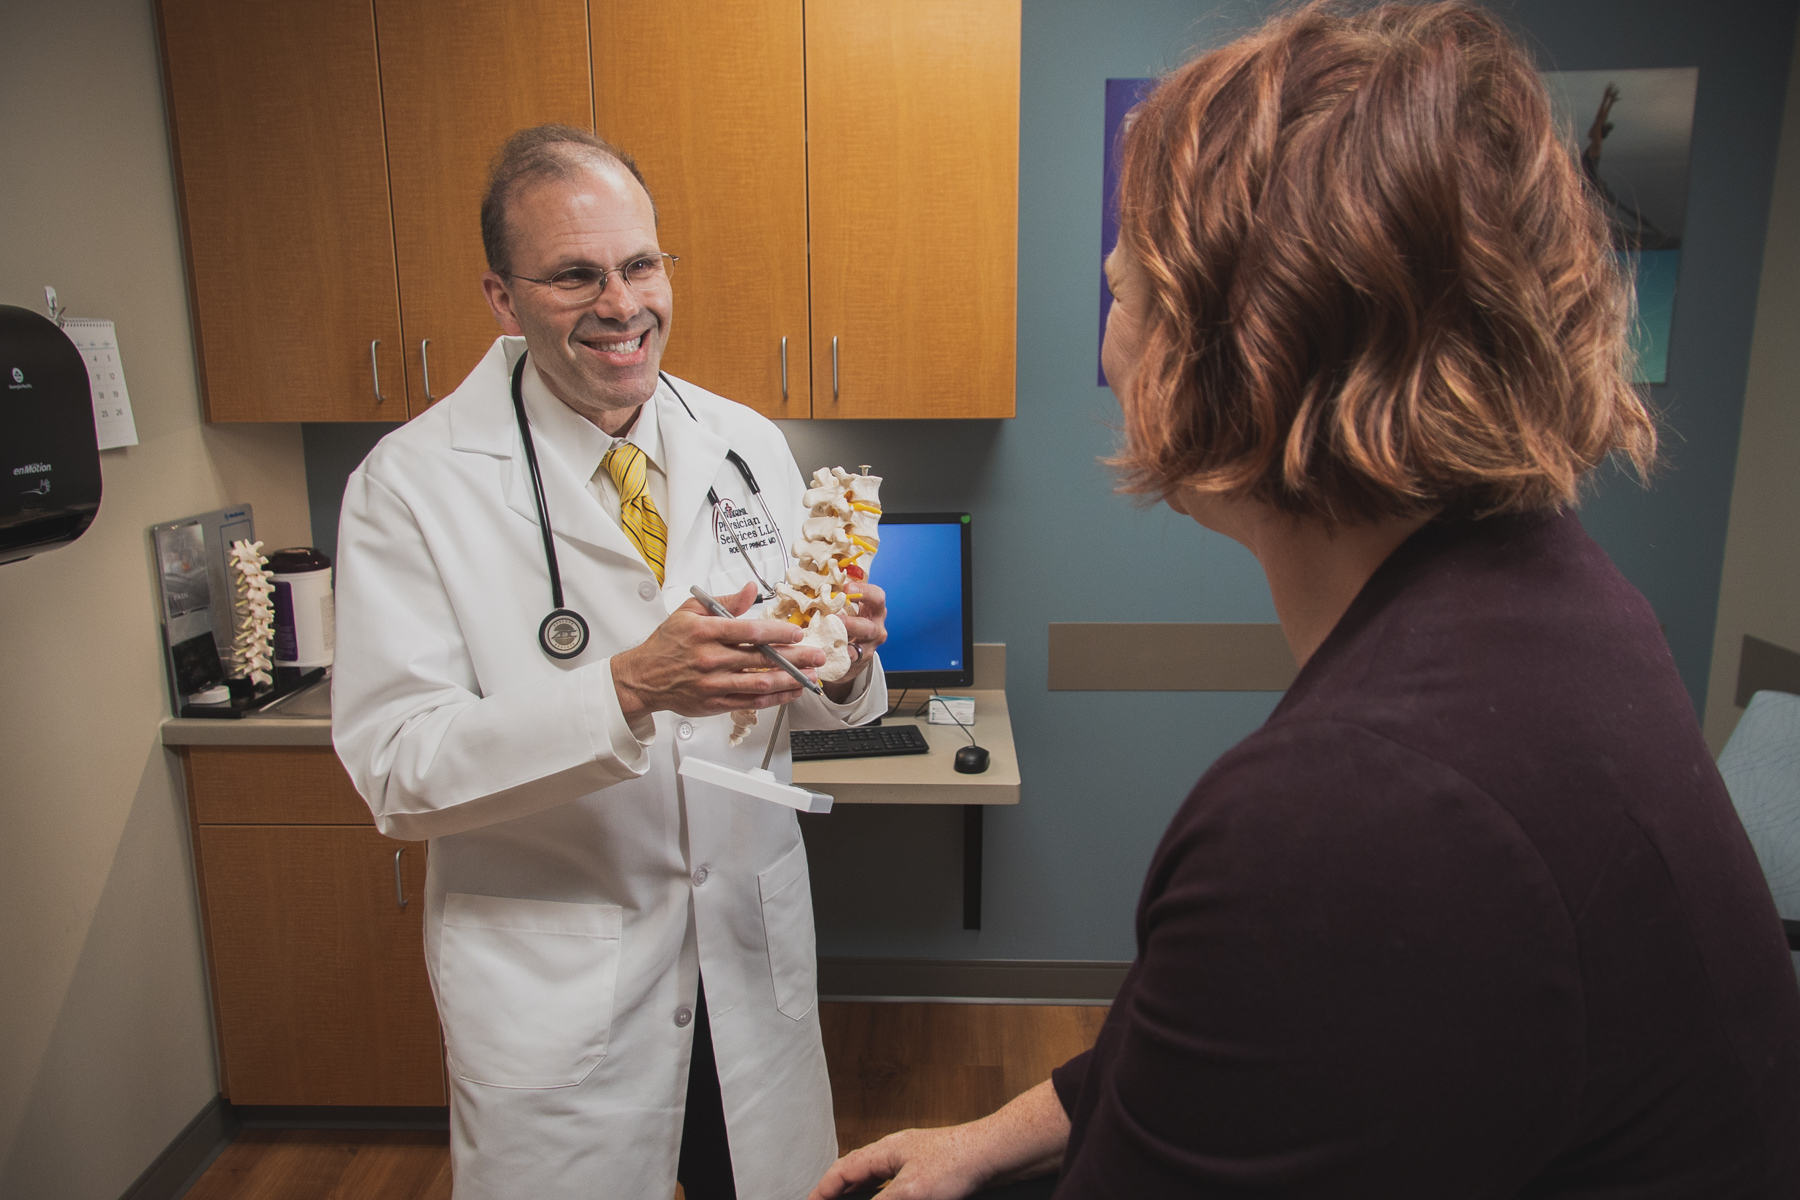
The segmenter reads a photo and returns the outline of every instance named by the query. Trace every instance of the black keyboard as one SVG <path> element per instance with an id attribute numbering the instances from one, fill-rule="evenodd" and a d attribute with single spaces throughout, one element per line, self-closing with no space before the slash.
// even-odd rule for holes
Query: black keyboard
<path id="1" fill-rule="evenodd" d="M 879 727 L 793 731 L 789 734 L 793 761 L 799 761 L 922 754 L 929 752 L 929 745 L 916 725 L 885 725 Z"/>

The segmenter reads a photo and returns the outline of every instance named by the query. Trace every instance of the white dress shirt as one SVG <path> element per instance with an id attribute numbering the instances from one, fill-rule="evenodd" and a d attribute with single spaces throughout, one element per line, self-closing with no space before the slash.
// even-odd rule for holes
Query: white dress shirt
<path id="1" fill-rule="evenodd" d="M 552 449 L 577 478 L 588 480 L 587 489 L 616 523 L 620 515 L 621 497 L 609 473 L 599 464 L 617 441 L 629 441 L 645 454 L 648 461 L 646 488 L 659 514 L 667 521 L 669 512 L 668 487 L 655 404 L 646 403 L 639 408 L 636 420 L 622 438 L 613 438 L 555 396 L 533 366 L 525 372 L 520 389 L 530 424 L 540 443 Z"/>

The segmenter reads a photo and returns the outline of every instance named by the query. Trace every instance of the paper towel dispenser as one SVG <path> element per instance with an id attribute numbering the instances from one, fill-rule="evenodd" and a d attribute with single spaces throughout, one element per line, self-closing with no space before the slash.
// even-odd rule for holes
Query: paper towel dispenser
<path id="1" fill-rule="evenodd" d="M 102 478 L 88 372 L 80 352 L 55 323 L 27 309 L 0 304 L 0 480 L 0 563 L 15 561 L 69 544 L 92 524 L 101 502 Z"/>

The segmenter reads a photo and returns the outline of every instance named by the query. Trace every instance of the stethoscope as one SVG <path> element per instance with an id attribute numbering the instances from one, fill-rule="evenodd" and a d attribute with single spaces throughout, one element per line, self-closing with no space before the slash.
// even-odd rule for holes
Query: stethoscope
<path id="1" fill-rule="evenodd" d="M 531 477 L 551 587 L 553 607 L 539 627 L 540 647 L 552 658 L 565 660 L 577 657 L 585 650 L 590 639 L 589 625 L 579 613 L 565 606 L 558 559 L 549 520 L 541 475 L 522 395 L 522 381 L 527 355 L 522 353 L 511 377 L 511 395 Z M 758 569 L 731 522 L 729 509 L 721 516 L 722 503 L 714 488 L 709 487 L 707 495 L 716 527 L 723 529 L 759 584 L 758 603 L 775 597 L 774 589 Z M 735 451 L 728 448 L 725 456 L 738 470 L 751 494 L 755 496 L 777 542 L 779 561 L 785 562 L 787 553 L 784 539 L 750 467 Z M 659 371 L 659 380 L 666 385 L 697 425 L 698 419 L 667 374 Z"/>

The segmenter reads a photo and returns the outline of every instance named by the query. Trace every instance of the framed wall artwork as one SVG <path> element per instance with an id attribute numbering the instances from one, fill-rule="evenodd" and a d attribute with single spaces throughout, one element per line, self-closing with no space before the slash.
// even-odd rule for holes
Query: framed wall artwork
<path id="1" fill-rule="evenodd" d="M 1637 383 L 1661 384 L 1667 381 L 1667 362 L 1687 211 L 1689 161 L 1698 68 L 1659 68 L 1544 73 L 1557 126 L 1564 131 L 1568 151 L 1604 205 L 1612 235 L 1613 250 L 1635 286 L 1636 318 L 1632 337 Z M 1117 241 L 1118 135 L 1129 113 L 1155 87 L 1156 79 L 1106 79 L 1102 185 L 1101 263 Z M 1113 297 L 1100 270 L 1096 361 L 1098 385 L 1107 386 L 1098 351 Z"/>

